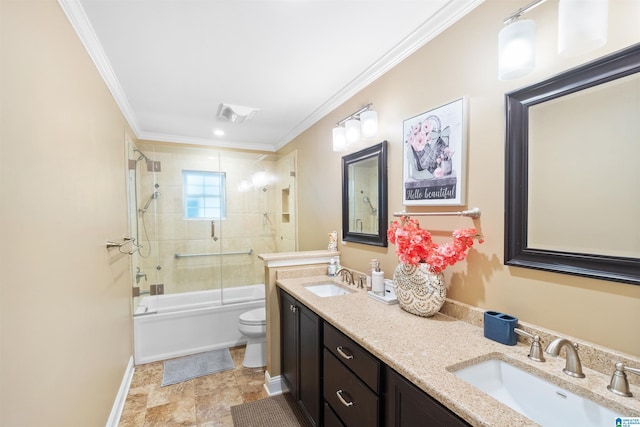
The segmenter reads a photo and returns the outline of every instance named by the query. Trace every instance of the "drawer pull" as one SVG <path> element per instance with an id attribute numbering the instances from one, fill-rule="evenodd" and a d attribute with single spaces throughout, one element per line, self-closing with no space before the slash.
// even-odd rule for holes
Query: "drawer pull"
<path id="1" fill-rule="evenodd" d="M 353 355 L 348 353 L 344 351 L 342 346 L 338 346 L 336 349 L 337 351 L 344 359 L 349 360 L 353 359 Z"/>
<path id="2" fill-rule="evenodd" d="M 338 398 L 344 406 L 349 407 L 354 405 L 353 401 L 347 402 L 342 396 L 343 390 L 341 389 L 337 391 L 336 394 Z"/>

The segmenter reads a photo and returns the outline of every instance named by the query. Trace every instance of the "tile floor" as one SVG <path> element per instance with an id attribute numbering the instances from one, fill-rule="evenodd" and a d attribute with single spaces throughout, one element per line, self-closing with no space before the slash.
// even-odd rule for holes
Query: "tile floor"
<path id="1" fill-rule="evenodd" d="M 209 375 L 166 387 L 161 387 L 163 368 L 163 361 L 136 366 L 133 378 L 118 427 L 232 427 L 233 423 L 230 410 L 232 406 L 268 397 L 264 387 L 264 368 L 251 369 L 241 366 L 245 348 L 243 346 L 229 349 L 235 365 L 234 369 Z"/>

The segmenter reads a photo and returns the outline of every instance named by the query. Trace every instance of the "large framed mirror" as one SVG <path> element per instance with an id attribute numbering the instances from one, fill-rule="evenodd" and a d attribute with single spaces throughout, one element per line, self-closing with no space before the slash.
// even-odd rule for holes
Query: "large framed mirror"
<path id="1" fill-rule="evenodd" d="M 343 241 L 353 242 L 385 247 L 388 245 L 387 234 L 387 140 L 383 142 L 354 153 L 342 157 L 342 217 Z"/>
<path id="2" fill-rule="evenodd" d="M 534 85 L 506 94 L 505 257 L 505 264 L 640 285 L 640 43 L 623 50 L 573 69 Z"/>

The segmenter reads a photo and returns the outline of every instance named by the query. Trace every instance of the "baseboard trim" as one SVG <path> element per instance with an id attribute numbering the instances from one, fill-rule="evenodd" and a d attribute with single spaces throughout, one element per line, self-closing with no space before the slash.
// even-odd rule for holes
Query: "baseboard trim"
<path id="1" fill-rule="evenodd" d="M 282 379 L 280 375 L 273 377 L 270 376 L 269 372 L 265 369 L 265 381 L 264 388 L 270 397 L 271 396 L 279 395 L 288 391 L 288 390 Z"/>
<path id="2" fill-rule="evenodd" d="M 134 359 L 131 355 L 126 369 L 117 395 L 109 417 L 106 424 L 106 427 L 117 427 L 122 414 L 133 376 L 135 368 L 134 367 Z"/>

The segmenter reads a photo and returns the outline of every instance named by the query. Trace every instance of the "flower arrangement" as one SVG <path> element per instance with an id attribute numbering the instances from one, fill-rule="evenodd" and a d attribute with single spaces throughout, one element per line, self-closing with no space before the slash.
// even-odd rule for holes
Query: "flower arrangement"
<path id="1" fill-rule="evenodd" d="M 479 243 L 483 243 L 483 238 L 474 228 L 460 229 L 453 231 L 453 241 L 439 245 L 433 242 L 431 234 L 420 227 L 419 222 L 406 216 L 404 216 L 390 224 L 387 234 L 389 241 L 396 246 L 396 253 L 401 263 L 416 265 L 420 263 L 425 263 L 429 264 L 433 273 L 439 273 L 447 267 L 465 259 L 468 249 L 474 245 L 474 239 L 478 239 Z"/>

